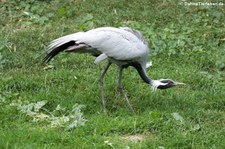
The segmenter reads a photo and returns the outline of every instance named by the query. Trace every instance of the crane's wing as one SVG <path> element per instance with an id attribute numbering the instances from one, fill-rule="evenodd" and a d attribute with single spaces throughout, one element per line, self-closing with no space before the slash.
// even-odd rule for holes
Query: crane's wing
<path id="1" fill-rule="evenodd" d="M 145 44 L 147 45 L 147 41 L 146 41 L 141 33 L 137 30 L 132 29 L 128 27 L 120 27 L 120 29 L 122 29 L 126 31 L 131 32 L 133 34 L 140 40 Z"/>
<path id="2" fill-rule="evenodd" d="M 132 30 L 128 30 L 127 28 L 122 28 L 103 27 L 95 29 L 85 32 L 80 32 L 73 34 L 61 37 L 52 41 L 50 45 L 48 46 L 47 55 L 44 59 L 45 63 L 49 61 L 57 54 L 62 51 L 70 52 L 85 53 L 89 53 L 95 56 L 98 56 L 95 62 L 98 63 L 107 58 L 110 58 L 121 61 L 139 59 L 144 57 L 146 58 L 149 51 L 147 45 L 144 41 L 140 33 Z"/>
<path id="3" fill-rule="evenodd" d="M 96 49 L 95 49 L 87 44 L 79 42 L 78 42 L 77 38 L 78 39 L 85 33 L 83 32 L 78 32 L 78 33 L 67 35 L 56 39 L 52 41 L 48 47 L 47 48 L 47 54 L 43 60 L 44 62 L 48 62 L 59 53 L 63 51 L 68 52 L 86 53 L 89 53 L 95 56 L 97 56 L 101 54 L 101 52 Z"/>

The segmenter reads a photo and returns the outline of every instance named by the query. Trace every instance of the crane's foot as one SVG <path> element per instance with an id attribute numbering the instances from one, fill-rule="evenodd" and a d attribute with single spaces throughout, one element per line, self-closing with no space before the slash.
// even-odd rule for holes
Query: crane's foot
<path id="1" fill-rule="evenodd" d="M 118 88 L 119 88 L 125 99 L 128 105 L 128 106 L 133 113 L 135 113 L 135 112 L 128 98 L 123 86 L 120 84 Z"/>

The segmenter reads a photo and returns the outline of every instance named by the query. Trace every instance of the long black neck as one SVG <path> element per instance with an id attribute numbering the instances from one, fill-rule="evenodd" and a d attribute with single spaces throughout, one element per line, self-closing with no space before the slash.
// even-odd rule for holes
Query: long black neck
<path id="1" fill-rule="evenodd" d="M 140 63 L 135 63 L 131 65 L 131 66 L 135 67 L 143 81 L 147 83 L 148 84 L 152 84 L 152 79 L 147 76 L 146 72 L 143 67 L 142 67 Z"/>

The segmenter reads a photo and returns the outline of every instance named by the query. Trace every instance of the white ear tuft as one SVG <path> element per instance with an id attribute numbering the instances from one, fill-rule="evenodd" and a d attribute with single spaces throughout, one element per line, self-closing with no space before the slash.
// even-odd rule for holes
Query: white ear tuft
<path id="1" fill-rule="evenodd" d="M 151 85 L 152 85 L 153 92 L 154 91 L 156 91 L 159 85 L 160 87 L 162 85 L 163 86 L 167 84 L 168 83 L 163 83 L 159 81 L 161 80 L 153 80 Z"/>

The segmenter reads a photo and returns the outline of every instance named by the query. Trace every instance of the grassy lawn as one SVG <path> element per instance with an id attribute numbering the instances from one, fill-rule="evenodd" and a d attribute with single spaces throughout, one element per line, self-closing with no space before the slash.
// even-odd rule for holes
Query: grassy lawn
<path id="1" fill-rule="evenodd" d="M 67 0 L 62 2 L 58 0 L 45 1 L 27 0 L 0 0 L 0 143 L 0 148 L 91 148 L 120 148 L 124 149 L 149 148 L 163 149 L 172 148 L 205 148 L 220 149 L 225 148 L 225 35 L 225 3 L 216 0 L 208 1 L 219 5 L 190 5 L 186 2 L 166 0 L 165 1 L 149 0 L 138 1 L 134 0 L 111 0 L 107 1 L 101 0 Z M 98 78 L 106 64 L 95 65 L 93 62 L 95 58 L 88 55 L 71 54 L 63 53 L 59 55 L 47 65 L 41 63 L 44 56 L 43 51 L 51 40 L 64 35 L 80 31 L 85 31 L 100 26 L 128 26 L 141 31 L 148 42 L 151 52 L 148 59 L 153 61 L 153 66 L 148 69 L 148 75 L 154 79 L 167 78 L 186 83 L 184 87 L 177 87 L 165 90 L 152 91 L 150 86 L 144 83 L 132 67 L 124 71 L 124 78 L 123 82 L 127 93 L 136 113 L 132 114 L 127 105 L 122 94 L 118 91 L 117 86 L 119 71 L 116 65 L 110 68 L 105 78 L 105 85 L 107 113 L 102 112 L 101 94 L 98 84 Z"/>

